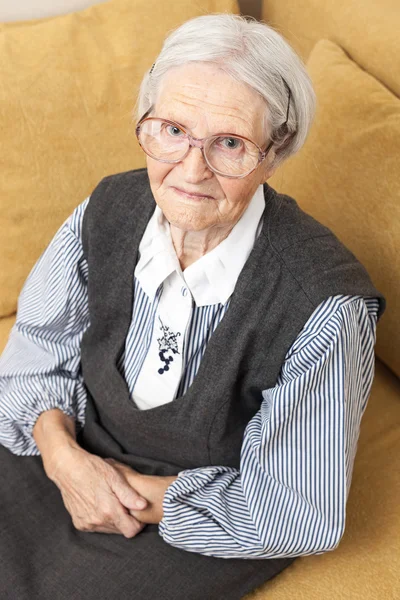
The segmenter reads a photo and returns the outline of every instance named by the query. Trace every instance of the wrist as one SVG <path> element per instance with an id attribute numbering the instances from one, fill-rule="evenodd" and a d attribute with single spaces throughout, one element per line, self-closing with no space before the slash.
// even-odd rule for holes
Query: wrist
<path id="1" fill-rule="evenodd" d="M 51 453 L 48 453 L 43 460 L 43 466 L 48 478 L 60 488 L 65 474 L 68 477 L 69 470 L 76 471 L 76 460 L 82 457 L 83 454 L 87 454 L 87 452 L 76 443 L 66 438 L 65 442 L 53 447 Z"/>
<path id="2" fill-rule="evenodd" d="M 60 465 L 60 459 L 67 460 L 69 453 L 80 447 L 76 441 L 75 424 L 74 419 L 64 413 L 59 409 L 50 409 L 40 414 L 33 428 L 32 434 L 42 457 L 44 469 L 49 478 L 53 480 L 53 473 Z"/>

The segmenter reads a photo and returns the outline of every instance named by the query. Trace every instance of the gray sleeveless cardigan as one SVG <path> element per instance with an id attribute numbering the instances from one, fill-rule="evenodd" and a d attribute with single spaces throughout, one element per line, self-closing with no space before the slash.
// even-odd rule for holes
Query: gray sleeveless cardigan
<path id="1" fill-rule="evenodd" d="M 379 297 L 379 318 L 385 309 L 385 298 L 374 286 L 365 268 L 331 231 L 302 210 L 292 197 L 277 193 L 269 184 L 264 184 L 265 203 L 264 222 L 261 232 L 239 277 L 227 312 L 209 341 L 197 375 L 186 393 L 170 402 L 147 410 L 140 410 L 130 396 L 126 382 L 116 366 L 124 346 L 131 319 L 133 302 L 133 272 L 138 259 L 138 246 L 155 206 L 146 168 L 105 177 L 95 189 L 86 210 L 83 223 L 83 248 L 89 267 L 88 286 L 90 325 L 82 340 L 81 351 L 83 376 L 88 392 L 86 424 L 82 433 L 82 443 L 91 451 L 101 456 L 112 456 L 149 475 L 176 475 L 180 470 L 210 465 L 221 465 L 239 468 L 240 450 L 245 426 L 259 409 L 262 401 L 262 391 L 275 385 L 286 353 L 317 305 L 329 296 L 337 294 L 356 294 Z"/>

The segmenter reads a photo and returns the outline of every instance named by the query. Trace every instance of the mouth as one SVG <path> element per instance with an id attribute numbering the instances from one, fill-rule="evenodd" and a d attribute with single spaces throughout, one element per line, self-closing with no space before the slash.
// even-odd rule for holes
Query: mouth
<path id="1" fill-rule="evenodd" d="M 173 186 L 172 189 L 180 195 L 187 198 L 196 200 L 207 199 L 215 199 L 211 196 L 206 194 L 190 192 L 181 189 Z"/>

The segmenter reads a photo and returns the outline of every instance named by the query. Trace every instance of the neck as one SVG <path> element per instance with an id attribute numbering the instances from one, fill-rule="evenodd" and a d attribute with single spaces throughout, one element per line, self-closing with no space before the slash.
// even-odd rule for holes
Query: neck
<path id="1" fill-rule="evenodd" d="M 170 227 L 172 241 L 179 261 L 181 266 L 182 271 L 207 253 L 214 249 L 218 245 L 227 237 L 232 230 L 233 226 L 222 228 L 214 228 L 202 231 L 185 231 L 178 228 L 171 224 Z"/>

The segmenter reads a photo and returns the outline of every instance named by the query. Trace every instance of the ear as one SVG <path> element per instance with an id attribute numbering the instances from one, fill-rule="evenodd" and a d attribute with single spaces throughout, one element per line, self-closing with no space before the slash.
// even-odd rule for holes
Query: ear
<path id="1" fill-rule="evenodd" d="M 270 164 L 272 159 L 272 157 L 270 157 L 269 164 L 266 165 L 263 172 L 263 182 L 266 182 L 275 172 L 278 166 L 279 165 L 272 165 Z M 275 154 L 273 154 L 273 158 L 275 158 Z"/>
<path id="2" fill-rule="evenodd" d="M 265 176 L 264 181 L 267 181 L 275 172 L 279 165 L 277 164 L 271 167 L 271 163 L 275 160 L 276 154 L 273 146 L 271 155 L 267 164 L 265 167 Z M 290 140 L 295 134 L 295 132 L 291 133 L 288 133 L 283 140 L 279 143 L 279 151 L 289 144 Z"/>

